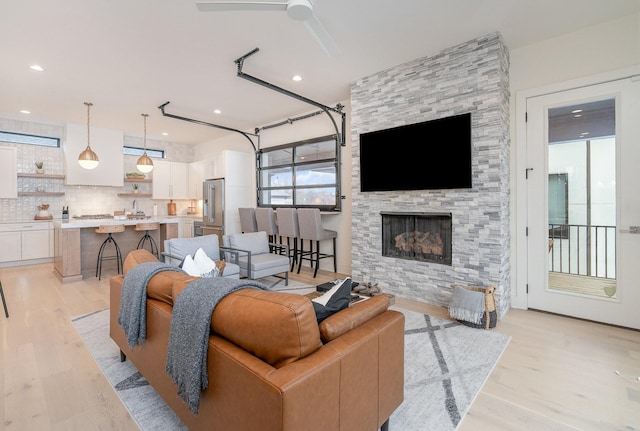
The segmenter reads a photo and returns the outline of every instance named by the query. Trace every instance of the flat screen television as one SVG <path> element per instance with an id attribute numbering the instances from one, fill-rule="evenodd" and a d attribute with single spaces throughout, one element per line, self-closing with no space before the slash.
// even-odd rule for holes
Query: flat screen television
<path id="1" fill-rule="evenodd" d="M 472 187 L 472 161 L 471 112 L 439 119 L 360 134 L 360 183 L 362 192 L 414 190 L 460 189 Z"/>

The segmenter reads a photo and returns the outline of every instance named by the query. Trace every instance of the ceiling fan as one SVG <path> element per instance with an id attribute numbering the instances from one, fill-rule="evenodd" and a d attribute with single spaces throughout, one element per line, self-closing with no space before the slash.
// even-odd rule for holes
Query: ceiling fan
<path id="1" fill-rule="evenodd" d="M 339 51 L 334 41 L 321 23 L 313 13 L 313 4 L 312 0 L 287 0 L 289 1 L 275 2 L 243 1 L 220 1 L 198 2 L 196 4 L 200 12 L 219 11 L 286 11 L 289 17 L 295 20 L 302 21 L 312 34 L 324 50 L 330 57 L 337 55 Z"/>

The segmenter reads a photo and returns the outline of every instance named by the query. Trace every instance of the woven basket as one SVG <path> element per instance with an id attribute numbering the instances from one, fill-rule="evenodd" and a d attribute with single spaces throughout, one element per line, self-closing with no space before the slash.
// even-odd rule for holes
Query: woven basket
<path id="1" fill-rule="evenodd" d="M 458 286 L 468 290 L 484 293 L 485 312 L 479 325 L 477 324 L 461 320 L 457 320 L 461 323 L 467 326 L 478 328 L 490 329 L 495 327 L 497 323 L 497 313 L 495 297 L 495 293 L 496 287 L 492 285 L 485 287 L 461 285 L 452 284 L 451 288 Z"/>

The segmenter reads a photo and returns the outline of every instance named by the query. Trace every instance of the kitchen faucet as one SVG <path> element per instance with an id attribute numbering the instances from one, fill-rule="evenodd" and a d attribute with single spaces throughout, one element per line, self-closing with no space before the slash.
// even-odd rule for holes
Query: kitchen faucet
<path id="1" fill-rule="evenodd" d="M 136 214 L 137 212 L 137 205 L 136 200 L 133 200 L 133 206 L 132 204 L 133 210 L 133 214 Z"/>

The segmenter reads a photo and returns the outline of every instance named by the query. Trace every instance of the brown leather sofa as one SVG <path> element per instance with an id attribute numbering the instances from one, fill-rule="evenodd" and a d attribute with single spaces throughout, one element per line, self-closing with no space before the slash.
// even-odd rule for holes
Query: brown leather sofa
<path id="1" fill-rule="evenodd" d="M 404 368 L 404 314 L 388 309 L 389 297 L 380 295 L 356 304 L 331 316 L 318 325 L 311 301 L 305 296 L 288 293 L 244 289 L 234 292 L 220 301 L 212 316 L 208 355 L 208 388 L 201 393 L 199 412 L 193 415 L 177 393 L 177 387 L 165 371 L 165 365 L 173 301 L 194 277 L 167 270 L 153 276 L 147 286 L 147 343 L 132 349 L 128 346 L 124 332 L 117 320 L 124 275 L 110 278 L 110 335 L 122 351 L 191 430 L 242 431 L 332 431 L 372 431 L 378 428 L 388 429 L 390 415 L 403 402 Z M 146 250 L 135 250 L 127 256 L 124 266 L 124 273 L 139 263 L 157 260 Z"/>

